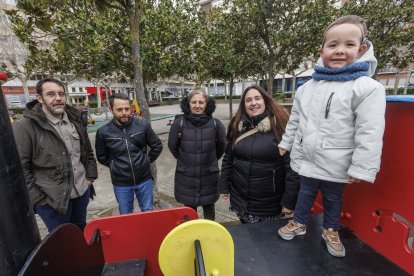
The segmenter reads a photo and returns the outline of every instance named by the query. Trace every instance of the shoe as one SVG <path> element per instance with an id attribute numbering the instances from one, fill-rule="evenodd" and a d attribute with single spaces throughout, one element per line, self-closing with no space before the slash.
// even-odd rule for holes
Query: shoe
<path id="1" fill-rule="evenodd" d="M 332 230 L 334 229 L 331 228 L 327 229 L 323 229 L 323 232 L 322 237 L 324 240 L 326 244 L 327 249 L 330 254 L 336 257 L 345 257 L 345 249 L 339 237 L 339 235 L 338 231 L 334 231 Z"/>
<path id="2" fill-rule="evenodd" d="M 290 240 L 294 238 L 294 237 L 298 235 L 302 235 L 306 234 L 306 225 L 299 224 L 297 223 L 293 220 L 289 220 L 289 222 L 286 226 L 282 227 L 278 230 L 278 236 L 285 240 Z"/>

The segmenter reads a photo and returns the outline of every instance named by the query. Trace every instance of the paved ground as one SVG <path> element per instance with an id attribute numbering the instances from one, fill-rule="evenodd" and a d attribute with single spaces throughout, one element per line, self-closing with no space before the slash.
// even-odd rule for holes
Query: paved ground
<path id="1" fill-rule="evenodd" d="M 170 126 L 167 125 L 170 119 L 174 118 L 175 114 L 180 114 L 181 112 L 179 105 L 167 105 L 165 106 L 150 107 L 150 111 L 153 117 L 152 126 L 154 130 L 159 136 L 163 143 L 164 149 L 157 161 L 156 160 L 158 175 L 158 185 L 161 201 L 161 208 L 168 208 L 181 205 L 174 200 L 174 177 L 176 161 L 168 149 L 167 143 Z M 98 164 L 98 174 L 99 176 L 94 185 L 96 190 L 97 196 L 89 205 L 88 210 L 88 221 L 100 217 L 114 215 L 118 214 L 117 204 L 114 195 L 108 168 Z M 222 223 L 237 223 L 237 218 L 233 213 L 228 210 L 229 206 L 229 202 L 220 198 L 216 205 L 216 221 Z M 214 114 L 215 117 L 221 120 L 227 128 L 229 120 L 229 105 L 225 103 L 219 103 Z M 47 235 L 47 230 L 41 219 L 37 217 L 38 225 L 42 238 Z M 89 135 L 93 148 L 95 141 L 96 127 L 93 127 Z M 98 122 L 105 121 L 105 114 L 98 116 L 92 115 Z M 237 109 L 237 105 L 233 104 L 233 111 Z M 201 207 L 199 209 L 199 216 L 202 217 Z M 139 211 L 137 206 L 135 211 Z"/>

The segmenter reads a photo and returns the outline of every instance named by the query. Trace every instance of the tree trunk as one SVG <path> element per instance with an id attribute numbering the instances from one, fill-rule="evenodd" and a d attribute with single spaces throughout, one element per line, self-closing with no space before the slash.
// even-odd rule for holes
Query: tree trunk
<path id="1" fill-rule="evenodd" d="M 273 80 L 274 82 L 273 70 L 271 69 L 270 68 L 267 74 L 267 82 L 266 80 L 267 86 L 267 90 L 272 96 L 273 94 Z"/>
<path id="2" fill-rule="evenodd" d="M 231 78 L 229 84 L 229 96 L 230 94 L 229 100 L 230 98 L 229 103 L 229 116 L 230 114 L 229 118 L 231 121 L 232 115 L 232 109 L 233 111 L 232 104 L 233 94 L 234 80 L 235 79 Z"/>
<path id="3" fill-rule="evenodd" d="M 399 69 L 396 73 L 395 78 L 394 89 L 393 94 L 396 95 L 398 94 L 398 90 L 400 75 L 400 71 Z"/>
<path id="4" fill-rule="evenodd" d="M 227 98 L 229 86 L 228 82 L 226 80 L 225 84 L 224 97 L 225 100 L 227 100 Z"/>
<path id="5" fill-rule="evenodd" d="M 284 93 L 285 91 L 286 80 L 285 77 L 285 73 L 283 73 L 282 82 L 281 88 L 281 92 Z"/>
<path id="6" fill-rule="evenodd" d="M 296 75 L 294 71 L 292 74 L 292 99 L 294 99 L 294 97 L 296 90 Z"/>
<path id="7" fill-rule="evenodd" d="M 147 102 L 145 97 L 143 81 L 142 66 L 142 60 L 140 54 L 140 31 L 141 9 L 141 1 L 131 1 L 136 3 L 135 5 L 128 7 L 126 11 L 128 15 L 131 34 L 132 59 L 134 70 L 134 83 L 135 95 L 141 110 L 142 117 L 148 122 L 150 122 L 150 114 Z"/>
<path id="8" fill-rule="evenodd" d="M 101 94 L 100 87 L 98 83 L 95 84 L 96 88 L 97 102 L 97 107 L 100 108 L 102 107 Z"/>
<path id="9" fill-rule="evenodd" d="M 407 94 L 408 86 L 409 83 L 412 75 L 412 71 L 414 70 L 414 63 L 410 63 L 408 67 L 407 75 L 406 77 L 406 81 L 404 86 L 404 90 L 403 94 L 405 95 Z"/>
<path id="10" fill-rule="evenodd" d="M 21 80 L 24 93 L 24 98 L 25 96 L 26 105 L 29 101 L 30 103 L 30 95 L 28 85 L 27 86 L 28 77 L 24 76 L 26 75 L 23 75 L 19 76 L 20 81 Z"/>

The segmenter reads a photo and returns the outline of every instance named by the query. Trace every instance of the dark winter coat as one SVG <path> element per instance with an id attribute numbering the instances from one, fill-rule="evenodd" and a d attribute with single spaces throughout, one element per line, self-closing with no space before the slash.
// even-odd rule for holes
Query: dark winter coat
<path id="1" fill-rule="evenodd" d="M 220 193 L 225 194 L 230 194 L 230 203 L 232 208 L 240 215 L 245 213 L 258 216 L 274 216 L 280 214 L 282 206 L 293 210 L 295 206 L 299 187 L 299 176 L 289 167 L 290 159 L 288 153 L 283 156 L 280 156 L 277 143 L 271 132 L 269 118 L 265 117 L 257 126 L 260 131 L 243 139 L 233 146 L 231 142 L 228 143 L 222 165 L 222 172 L 220 180 Z M 240 132 L 239 136 L 243 134 L 240 124 Z"/>
<path id="2" fill-rule="evenodd" d="M 45 201 L 48 205 L 62 214 L 66 213 L 72 189 L 74 188 L 74 183 L 71 160 L 67 149 L 64 142 L 61 137 L 50 123 L 42 109 L 42 106 L 37 100 L 27 103 L 23 119 L 12 124 L 16 142 L 30 199 L 32 206 Z M 97 169 L 96 162 L 86 129 L 83 125 L 79 111 L 70 106 L 66 105 L 65 111 L 69 119 L 76 129 L 80 138 L 81 155 L 80 160 L 85 168 L 87 180 L 93 180 L 97 178 Z"/>
<path id="3" fill-rule="evenodd" d="M 97 159 L 102 164 L 110 168 L 113 185 L 120 186 L 132 186 L 144 182 L 152 177 L 150 168 L 150 164 L 158 158 L 163 148 L 162 143 L 149 124 L 145 121 L 132 116 L 127 123 L 123 125 L 116 124 L 115 118 L 97 130 L 95 143 Z M 147 147 L 151 148 L 147 155 Z"/>
<path id="4" fill-rule="evenodd" d="M 192 206 L 197 206 L 211 204 L 217 201 L 219 196 L 218 189 L 218 184 L 219 172 L 218 161 L 223 154 L 226 146 L 225 129 L 222 123 L 217 119 L 211 117 L 216 107 L 213 99 L 209 99 L 204 115 L 195 115 L 191 113 L 188 101 L 185 97 L 180 105 L 185 115 L 176 120 L 171 127 L 169 135 L 168 144 L 170 150 L 177 161 L 175 177 L 175 197 L 178 202 Z M 180 131 L 182 136 L 178 137 Z M 180 125 L 182 120 L 182 128 Z"/>

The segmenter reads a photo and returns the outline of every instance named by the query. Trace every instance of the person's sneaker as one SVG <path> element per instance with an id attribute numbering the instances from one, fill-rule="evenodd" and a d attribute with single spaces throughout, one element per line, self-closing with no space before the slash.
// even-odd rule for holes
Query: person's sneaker
<path id="1" fill-rule="evenodd" d="M 324 240 L 326 244 L 327 249 L 330 254 L 336 257 L 344 257 L 345 255 L 345 248 L 339 237 L 339 235 L 338 231 L 334 231 L 332 230 L 334 229 L 331 228 L 327 229 L 323 229 L 323 232 L 322 237 Z"/>
<path id="2" fill-rule="evenodd" d="M 278 236 L 285 240 L 290 240 L 294 238 L 294 237 L 298 235 L 302 235 L 306 234 L 306 225 L 299 224 L 297 223 L 293 220 L 289 220 L 289 223 L 285 226 L 281 227 L 278 231 Z"/>

